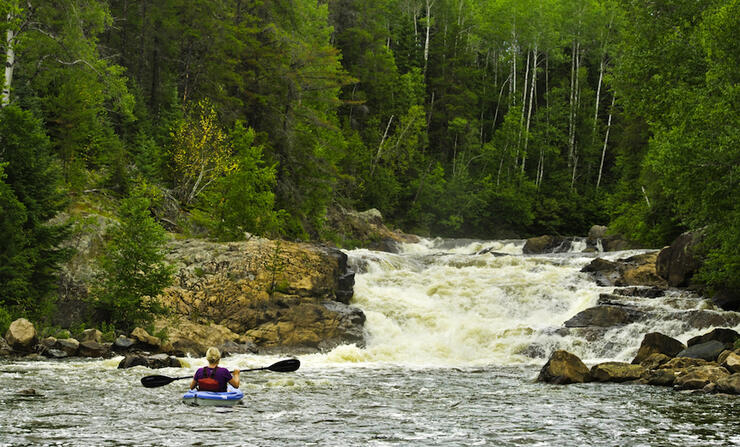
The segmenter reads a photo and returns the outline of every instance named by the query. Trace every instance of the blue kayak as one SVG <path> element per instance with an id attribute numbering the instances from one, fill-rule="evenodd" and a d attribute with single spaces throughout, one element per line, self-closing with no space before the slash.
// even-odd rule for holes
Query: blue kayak
<path id="1" fill-rule="evenodd" d="M 193 389 L 185 393 L 182 398 L 184 403 L 195 405 L 208 406 L 232 406 L 237 404 L 244 398 L 244 392 L 229 385 L 227 391 L 225 392 L 200 391 Z"/>

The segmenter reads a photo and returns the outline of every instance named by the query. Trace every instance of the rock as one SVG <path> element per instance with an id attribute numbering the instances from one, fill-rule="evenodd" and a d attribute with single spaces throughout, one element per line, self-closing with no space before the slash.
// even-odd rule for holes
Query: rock
<path id="1" fill-rule="evenodd" d="M 364 343 L 364 329 L 357 327 L 359 321 L 365 321 L 337 312 L 339 306 L 328 308 L 323 303 L 330 302 L 346 308 L 353 294 L 354 276 L 347 264 L 347 256 L 339 250 L 319 245 L 254 238 L 248 241 L 223 244 L 195 240 L 173 241 L 168 258 L 178 270 L 176 283 L 160 296 L 161 303 L 176 317 L 189 322 L 187 327 L 217 325 L 229 330 L 228 339 L 235 341 L 240 333 L 246 338 L 239 343 L 254 342 L 261 353 L 264 349 L 291 351 L 296 348 L 315 352 L 340 343 Z M 168 336 L 175 350 L 200 350 L 204 347 L 221 345 L 227 339 L 204 341 L 168 324 Z M 350 312 L 356 316 L 362 312 L 358 309 Z"/>
<path id="2" fill-rule="evenodd" d="M 740 373 L 740 355 L 735 352 L 731 352 L 721 360 L 721 365 L 725 368 L 732 373 Z"/>
<path id="3" fill-rule="evenodd" d="M 620 362 L 605 362 L 593 366 L 590 371 L 590 376 L 593 381 L 604 382 L 621 382 L 637 380 L 646 372 L 645 368 L 639 365 Z"/>
<path id="4" fill-rule="evenodd" d="M 128 351 L 133 348 L 136 343 L 136 340 L 127 337 L 123 335 L 119 335 L 114 341 L 112 346 L 112 350 L 116 352 L 124 352 Z"/>
<path id="5" fill-rule="evenodd" d="M 681 321 L 689 328 L 694 329 L 702 329 L 712 327 L 732 327 L 740 324 L 740 313 L 732 312 L 721 312 L 710 310 L 704 310 L 692 309 L 694 310 L 672 312 L 666 316 L 666 318 Z"/>
<path id="6" fill-rule="evenodd" d="M 42 353 L 42 355 L 46 356 L 46 357 L 58 359 L 69 357 L 69 354 L 63 350 L 51 348 L 46 348 Z"/>
<path id="7" fill-rule="evenodd" d="M 648 385 L 659 386 L 674 386 L 676 376 L 673 370 L 661 369 L 656 370 L 648 370 L 640 377 L 640 382 Z"/>
<path id="8" fill-rule="evenodd" d="M 640 319 L 643 314 L 639 311 L 621 306 L 607 305 L 601 305 L 592 307 L 580 312 L 565 322 L 564 326 L 570 328 L 595 326 L 600 327 L 607 327 L 620 326 L 632 323 Z"/>
<path id="9" fill-rule="evenodd" d="M 654 286 L 648 287 L 633 286 L 631 287 L 616 289 L 613 292 L 614 294 L 631 297 L 654 298 L 661 297 L 665 295 L 665 290 L 659 287 Z"/>
<path id="10" fill-rule="evenodd" d="M 596 258 L 583 268 L 580 272 L 589 273 L 600 285 L 607 286 L 642 286 L 663 288 L 666 284 L 664 280 L 657 275 L 655 268 L 655 260 L 657 257 L 657 252 L 649 252 L 647 253 L 613 261 Z"/>
<path id="11" fill-rule="evenodd" d="M 203 357 L 207 349 L 212 346 L 217 347 L 226 345 L 228 342 L 243 343 L 250 341 L 247 337 L 243 339 L 238 335 L 225 326 L 216 324 L 198 324 L 184 317 L 178 316 L 175 316 L 164 319 L 155 320 L 154 326 L 157 331 L 166 329 L 169 340 L 173 348 L 173 352 L 179 355 L 189 355 L 197 357 Z"/>
<path id="12" fill-rule="evenodd" d="M 6 333 L 5 338 L 12 350 L 22 352 L 29 352 L 33 351 L 34 347 L 37 342 L 38 338 L 36 330 L 33 324 L 25 318 L 21 318 L 12 322 Z"/>
<path id="13" fill-rule="evenodd" d="M 0 356 L 4 356 L 2 357 L 8 356 L 12 353 L 12 349 L 5 339 L 6 338 L 0 337 Z"/>
<path id="14" fill-rule="evenodd" d="M 341 207 L 333 207 L 327 211 L 327 225 L 339 237 L 344 238 L 343 245 L 357 245 L 364 246 L 374 250 L 397 252 L 399 242 L 418 242 L 418 237 L 389 229 L 383 222 L 383 216 L 376 208 L 360 212 L 345 209 Z"/>
<path id="15" fill-rule="evenodd" d="M 101 357 L 106 358 L 110 357 L 110 347 L 100 343 L 93 341 L 86 341 L 80 343 L 78 351 L 78 355 L 85 357 L 95 357 L 93 358 Z"/>
<path id="16" fill-rule="evenodd" d="M 740 339 L 740 334 L 734 330 L 727 328 L 716 328 L 710 332 L 701 336 L 694 337 L 688 340 L 687 345 L 689 347 L 699 344 L 705 343 L 714 340 L 718 341 L 724 344 L 727 349 L 732 348 L 736 340 Z"/>
<path id="17" fill-rule="evenodd" d="M 61 350 L 65 352 L 70 356 L 76 355 L 78 351 L 80 343 L 76 339 L 72 338 L 65 339 L 57 339 L 53 347 L 53 348 Z"/>
<path id="18" fill-rule="evenodd" d="M 543 236 L 531 238 L 527 240 L 523 248 L 523 253 L 527 254 L 560 253 L 569 251 L 572 244 L 572 238 L 566 238 L 559 236 L 543 235 Z"/>
<path id="19" fill-rule="evenodd" d="M 733 394 L 737 395 L 740 394 L 740 373 L 734 373 L 734 374 L 724 377 L 719 378 L 716 382 L 717 386 L 716 391 L 729 394 Z"/>
<path id="20" fill-rule="evenodd" d="M 718 356 L 725 350 L 725 345 L 717 340 L 710 340 L 712 341 L 691 346 L 677 354 L 678 357 L 697 358 L 709 361 L 716 361 Z"/>
<path id="21" fill-rule="evenodd" d="M 648 357 L 638 363 L 643 367 L 648 370 L 655 370 L 664 364 L 671 360 L 671 357 L 662 353 L 651 353 Z"/>
<path id="22" fill-rule="evenodd" d="M 633 364 L 639 364 L 653 354 L 659 353 L 670 357 L 674 357 L 680 352 L 687 348 L 684 344 L 673 338 L 657 332 L 645 334 L 637 354 L 632 361 Z"/>
<path id="23" fill-rule="evenodd" d="M 712 302 L 722 309 L 726 311 L 740 311 L 740 291 L 732 289 L 724 289 L 716 292 L 712 297 Z"/>
<path id="24" fill-rule="evenodd" d="M 130 337 L 136 341 L 136 347 L 143 350 L 152 351 L 159 351 L 162 345 L 162 341 L 158 338 L 151 335 L 145 330 L 143 328 L 137 327 L 131 332 Z"/>
<path id="25" fill-rule="evenodd" d="M 102 343 L 102 332 L 96 329 L 87 329 L 83 331 L 80 337 L 78 337 L 78 341 L 82 342 L 86 342 L 90 341 L 98 343 Z"/>
<path id="26" fill-rule="evenodd" d="M 665 281 L 656 273 L 656 261 L 658 254 L 657 252 L 651 252 L 630 257 L 623 260 L 619 260 L 622 264 L 622 279 L 614 284 L 617 286 L 656 286 L 661 287 L 665 286 Z"/>
<path id="27" fill-rule="evenodd" d="M 553 353 L 548 361 L 541 370 L 537 379 L 538 382 L 542 382 L 558 384 L 583 383 L 589 378 L 589 371 L 585 364 L 575 355 L 563 350 L 558 350 Z"/>
<path id="28" fill-rule="evenodd" d="M 587 265 L 582 268 L 581 272 L 588 273 L 596 280 L 598 284 L 605 286 L 614 285 L 620 281 L 621 274 L 617 263 L 600 258 L 596 258 Z"/>
<path id="29" fill-rule="evenodd" d="M 36 390 L 32 388 L 27 388 L 29 389 L 23 389 L 18 391 L 17 393 L 18 395 L 27 396 L 41 396 L 41 394 L 36 391 Z"/>
<path id="30" fill-rule="evenodd" d="M 181 367 L 181 363 L 176 357 L 165 354 L 147 355 L 132 354 L 124 356 L 126 357 L 119 362 L 118 369 L 124 369 L 136 366 L 143 366 L 154 369 L 172 367 Z"/>
<path id="31" fill-rule="evenodd" d="M 688 368 L 687 373 L 677 377 L 675 383 L 676 388 L 680 390 L 693 389 L 702 389 L 710 383 L 717 383 L 718 380 L 724 377 L 728 377 L 730 375 L 728 371 L 720 366 L 716 365 L 705 365 Z"/>
<path id="32" fill-rule="evenodd" d="M 702 257 L 699 253 L 698 248 L 704 236 L 699 232 L 687 232 L 678 237 L 670 246 L 661 250 L 656 262 L 656 268 L 658 275 L 666 280 L 671 287 L 686 287 L 690 285 L 692 277 L 701 265 Z"/>
<path id="33" fill-rule="evenodd" d="M 659 369 L 667 369 L 678 370 L 687 369 L 691 367 L 700 366 L 704 366 L 708 364 L 706 360 L 695 358 L 676 357 L 665 363 L 660 366 Z"/>
<path id="34" fill-rule="evenodd" d="M 254 354 L 258 353 L 257 347 L 254 343 L 250 342 L 244 343 L 237 343 L 230 340 L 217 347 L 219 348 L 223 358 L 230 355 L 243 354 Z"/>
<path id="35" fill-rule="evenodd" d="M 605 238 L 608 230 L 608 227 L 599 225 L 593 225 L 590 229 L 588 233 L 588 238 L 593 240 Z"/>

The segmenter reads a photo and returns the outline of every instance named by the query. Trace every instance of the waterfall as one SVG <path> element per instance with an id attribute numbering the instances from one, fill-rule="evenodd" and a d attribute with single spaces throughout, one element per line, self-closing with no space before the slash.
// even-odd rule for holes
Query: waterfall
<path id="1" fill-rule="evenodd" d="M 341 346 L 327 355 L 328 362 L 411 364 L 422 366 L 456 366 L 542 364 L 553 349 L 566 349 L 578 355 L 587 362 L 610 360 L 631 361 L 645 333 L 657 331 L 685 340 L 692 336 L 709 331 L 689 330 L 681 320 L 657 318 L 606 330 L 597 337 L 565 330 L 562 324 L 582 310 L 597 304 L 600 294 L 610 293 L 615 287 L 601 287 L 580 270 L 597 256 L 613 260 L 644 252 L 636 251 L 601 253 L 582 253 L 586 241 L 575 241 L 568 252 L 543 255 L 523 255 L 521 240 L 493 241 L 427 239 L 414 244 L 404 244 L 397 255 L 360 249 L 348 252 L 350 265 L 357 272 L 353 305 L 360 307 L 366 314 L 367 347 Z M 665 297 L 650 301 L 658 316 L 685 309 L 699 309 L 709 306 L 704 299 L 683 296 L 682 292 L 669 292 Z"/>

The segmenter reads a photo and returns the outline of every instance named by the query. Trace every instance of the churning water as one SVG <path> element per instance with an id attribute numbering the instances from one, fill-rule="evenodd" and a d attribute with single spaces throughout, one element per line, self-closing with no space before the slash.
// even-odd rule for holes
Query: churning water
<path id="1" fill-rule="evenodd" d="M 430 240 L 404 246 L 400 255 L 360 250 L 349 252 L 351 265 L 357 270 L 354 303 L 367 314 L 368 346 L 342 346 L 328 353 L 302 356 L 302 369 L 293 373 L 250 372 L 243 375 L 244 404 L 233 408 L 196 408 L 179 403 L 187 380 L 152 389 L 140 387 L 139 378 L 150 373 L 182 377 L 203 363 L 203 359 L 186 359 L 191 368 L 152 371 L 140 367 L 116 370 L 118 360 L 0 361 L 0 379 L 5 386 L 0 396 L 0 445 L 266 445 L 360 445 L 383 446 L 398 445 L 683 446 L 740 445 L 740 399 L 734 397 L 686 394 L 663 388 L 636 385 L 594 384 L 555 386 L 533 382 L 552 349 L 566 349 L 578 355 L 589 365 L 604 360 L 630 361 L 646 332 L 659 331 L 683 340 L 710 331 L 692 329 L 678 319 L 661 318 L 672 313 L 709 307 L 703 300 L 674 293 L 651 301 L 653 319 L 610 330 L 602 337 L 591 341 L 556 330 L 569 318 L 597 302 L 600 293 L 611 292 L 578 271 L 595 256 L 575 252 L 549 255 L 522 255 L 522 241 L 454 241 Z M 260 356 L 235 356 L 223 360 L 224 366 L 242 368 L 267 366 L 280 358 Z M 637 252 L 602 253 L 608 260 L 626 257 Z M 39 395 L 22 395 L 20 390 L 34 388 Z"/>

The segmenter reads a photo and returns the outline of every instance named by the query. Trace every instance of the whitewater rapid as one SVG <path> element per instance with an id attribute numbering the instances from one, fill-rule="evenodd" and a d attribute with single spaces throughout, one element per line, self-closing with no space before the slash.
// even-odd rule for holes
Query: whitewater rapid
<path id="1" fill-rule="evenodd" d="M 633 358 L 644 335 L 649 332 L 658 331 L 685 341 L 710 329 L 691 330 L 679 321 L 656 318 L 608 330 L 601 338 L 588 340 L 563 330 L 563 323 L 584 309 L 596 305 L 600 294 L 613 292 L 614 287 L 602 287 L 580 270 L 596 257 L 615 260 L 646 252 L 642 250 L 584 254 L 585 242 L 576 243 L 567 254 L 523 255 L 524 240 L 489 241 L 427 239 L 418 243 L 400 245 L 400 253 L 394 254 L 360 249 L 347 252 L 350 266 L 357 272 L 353 305 L 362 309 L 366 316 L 367 343 L 365 347 L 341 346 L 327 354 L 311 356 L 310 362 L 323 364 L 398 365 L 425 367 L 505 366 L 542 364 L 554 349 L 565 349 L 576 354 L 588 363 L 610 360 L 629 361 Z M 669 291 L 665 297 L 653 300 L 650 305 L 667 311 L 708 308 L 712 305 L 700 297 L 684 297 L 685 292 Z"/>

